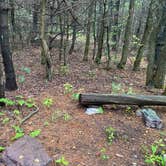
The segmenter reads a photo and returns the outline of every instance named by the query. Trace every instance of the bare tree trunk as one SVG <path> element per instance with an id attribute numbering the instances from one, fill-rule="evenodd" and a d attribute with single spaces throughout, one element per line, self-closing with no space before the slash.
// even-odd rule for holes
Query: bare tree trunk
<path id="1" fill-rule="evenodd" d="M 92 10 L 93 12 L 93 4 L 90 0 L 90 4 L 91 2 L 88 12 L 88 20 L 87 25 L 86 36 L 86 40 L 84 54 L 83 61 L 88 61 L 89 48 L 90 44 L 90 39 L 91 29 L 91 25 L 93 13 Z"/>
<path id="2" fill-rule="evenodd" d="M 49 50 L 45 37 L 45 22 L 46 6 L 46 0 L 42 0 L 41 5 L 41 28 L 40 26 L 41 32 L 41 49 L 42 49 L 41 51 L 42 55 L 45 60 L 46 70 L 46 77 L 50 82 L 52 79 L 52 63 Z"/>
<path id="3" fill-rule="evenodd" d="M 38 0 L 37 0 L 33 2 L 33 22 L 32 26 L 31 39 L 31 43 L 35 43 L 36 38 L 38 34 L 38 18 L 39 6 L 38 2 L 39 4 Z"/>
<path id="4" fill-rule="evenodd" d="M 129 53 L 130 36 L 131 34 L 132 26 L 131 28 L 132 24 L 132 20 L 134 9 L 134 1 L 136 0 L 130 0 L 129 13 L 126 26 L 125 31 L 124 42 L 122 51 L 122 55 L 120 63 L 118 64 L 118 68 L 121 69 L 123 69 L 125 66 L 127 61 L 127 57 Z"/>
<path id="5" fill-rule="evenodd" d="M 120 0 L 116 0 L 115 3 L 114 13 L 113 18 L 113 30 L 112 43 L 113 41 L 112 49 L 113 51 L 117 51 L 117 46 L 119 38 L 118 32 L 119 32 L 118 22 L 119 14 Z"/>
<path id="6" fill-rule="evenodd" d="M 2 65 L 0 62 L 0 98 L 4 98 L 5 96 L 5 89 L 4 85 L 3 74 Z M 1 106 L 2 106 L 1 102 L 0 105 Z"/>
<path id="7" fill-rule="evenodd" d="M 97 38 L 98 42 L 98 47 L 97 54 L 95 60 L 96 63 L 99 64 L 100 64 L 101 59 L 102 55 L 102 52 L 104 39 L 105 28 L 104 30 L 105 26 L 105 20 L 106 10 L 107 0 L 104 0 L 103 3 L 103 7 L 102 6 L 101 4 L 101 8 L 103 8 L 103 10 L 101 17 L 100 27 L 99 29 L 98 40 Z"/>
<path id="8" fill-rule="evenodd" d="M 143 35 L 140 46 L 138 49 L 135 61 L 134 62 L 133 70 L 135 71 L 139 70 L 141 62 L 142 56 L 143 56 L 143 52 L 147 43 L 149 34 L 151 29 L 151 27 L 149 25 L 149 21 L 150 21 L 153 10 L 152 9 L 152 0 L 149 6 L 147 19 L 146 22 L 146 24 L 145 29 Z"/>
<path id="9" fill-rule="evenodd" d="M 96 55 L 96 44 L 97 40 L 96 33 L 96 1 L 93 3 L 95 3 L 94 6 L 94 10 L 93 23 L 93 43 L 94 41 L 93 48 L 93 55 L 92 59 L 94 60 Z"/>
<path id="10" fill-rule="evenodd" d="M 4 67 L 5 71 L 5 75 L 6 79 L 5 88 L 10 91 L 18 89 L 17 88 L 17 86 L 15 73 L 13 64 L 12 59 L 12 54 L 10 49 L 9 36 L 8 19 L 8 13 L 9 9 L 7 8 L 5 3 L 2 2 L 2 0 L 0 2 L 0 39 L 1 49 L 3 60 Z"/>
<path id="11" fill-rule="evenodd" d="M 69 54 L 72 54 L 74 50 L 76 40 L 77 32 L 76 33 L 77 24 L 75 20 L 73 20 L 72 26 L 73 30 L 72 35 L 72 42 L 69 52 Z"/>
<path id="12" fill-rule="evenodd" d="M 152 3 L 153 12 L 151 16 L 151 18 L 148 24 L 151 28 L 151 34 L 150 32 L 148 43 L 149 41 L 148 54 L 147 56 L 148 62 L 146 77 L 146 85 L 149 86 L 154 86 L 154 79 L 156 70 L 155 57 L 155 50 L 156 46 L 157 36 L 159 34 L 161 22 L 162 21 L 163 7 L 161 2 L 157 2 L 154 0 L 152 0 L 153 5 Z"/>

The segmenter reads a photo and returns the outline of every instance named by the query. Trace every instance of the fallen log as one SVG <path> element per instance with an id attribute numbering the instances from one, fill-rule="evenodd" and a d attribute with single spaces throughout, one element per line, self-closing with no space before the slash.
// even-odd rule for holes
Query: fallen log
<path id="1" fill-rule="evenodd" d="M 91 94 L 80 94 L 79 99 L 79 103 L 82 105 L 100 105 L 111 104 L 128 105 L 149 106 L 147 105 L 158 106 L 166 106 L 166 96 L 162 96 L 148 95 L 129 95 L 123 94 L 125 95 L 115 94 L 117 95 L 111 94 L 98 94 L 93 93 Z"/>

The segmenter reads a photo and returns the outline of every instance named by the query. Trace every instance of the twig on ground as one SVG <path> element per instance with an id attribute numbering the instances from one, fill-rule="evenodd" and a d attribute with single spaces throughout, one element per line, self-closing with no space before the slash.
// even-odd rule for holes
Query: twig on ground
<path id="1" fill-rule="evenodd" d="M 21 121 L 20 124 L 21 125 L 24 123 L 34 115 L 39 111 L 39 109 L 36 105 L 35 108 L 36 106 L 36 110 L 32 112 Z"/>

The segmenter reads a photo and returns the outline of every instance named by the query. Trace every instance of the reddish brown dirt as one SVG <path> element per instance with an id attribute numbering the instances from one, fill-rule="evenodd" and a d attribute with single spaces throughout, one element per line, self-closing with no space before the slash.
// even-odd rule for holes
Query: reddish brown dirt
<path id="1" fill-rule="evenodd" d="M 140 71 L 136 72 L 132 72 L 129 60 L 126 70 L 118 70 L 114 67 L 108 71 L 103 68 L 103 66 L 98 67 L 91 63 L 82 62 L 80 55 L 75 53 L 69 57 L 69 72 L 65 75 L 59 72 L 60 67 L 57 59 L 58 55 L 55 50 L 55 55 L 54 59 L 55 64 L 53 82 L 48 82 L 45 80 L 44 67 L 40 65 L 39 50 L 33 48 L 15 53 L 14 60 L 17 76 L 21 75 L 25 76 L 25 83 L 19 83 L 19 89 L 15 92 L 7 92 L 7 97 L 12 98 L 17 95 L 21 95 L 34 98 L 39 108 L 39 112 L 30 119 L 22 126 L 26 134 L 35 129 L 41 129 L 41 133 L 38 137 L 48 152 L 55 160 L 61 156 L 64 156 L 70 162 L 70 166 L 132 166 L 134 162 L 139 166 L 144 166 L 144 157 L 141 146 L 151 144 L 156 140 L 165 136 L 161 136 L 161 131 L 147 128 L 144 124 L 141 118 L 135 116 L 135 113 L 128 115 L 125 106 L 105 106 L 104 109 L 105 110 L 104 114 L 89 116 L 85 114 L 85 108 L 81 107 L 77 102 L 72 100 L 69 94 L 64 94 L 64 89 L 63 85 L 68 82 L 73 85 L 75 91 L 84 92 L 90 92 L 111 93 L 111 86 L 112 82 L 122 83 L 122 91 L 127 92 L 129 87 L 132 87 L 135 93 L 146 94 L 161 94 L 161 91 L 153 89 L 149 91 L 144 85 L 145 75 L 145 70 L 144 65 Z M 0 124 L 0 145 L 8 146 L 12 143 L 11 138 L 14 134 L 12 126 L 18 122 L 11 118 L 9 123 L 4 125 Z M 108 145 L 104 130 L 107 126 L 111 126 L 119 132 L 121 136 L 116 139 L 111 145 Z M 166 124 L 165 108 L 157 107 L 155 108 L 162 119 L 164 124 Z M 43 106 L 42 101 L 48 97 L 53 99 L 53 105 L 49 108 Z M 107 150 L 103 152 L 109 156 L 109 160 L 102 160 L 100 152 L 103 147 Z M 31 73 L 27 74 L 21 71 L 21 67 L 27 67 L 31 69 Z M 66 121 L 64 121 L 64 113 L 68 113 L 72 118 Z M 138 108 L 132 107 L 133 112 Z M 166 132 L 165 127 L 162 132 Z M 0 118 L 0 123 L 3 121 Z"/>

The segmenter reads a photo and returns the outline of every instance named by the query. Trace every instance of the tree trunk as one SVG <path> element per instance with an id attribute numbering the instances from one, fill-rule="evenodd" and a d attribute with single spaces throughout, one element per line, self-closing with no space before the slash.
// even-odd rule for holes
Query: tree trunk
<path id="1" fill-rule="evenodd" d="M 120 95 L 102 94 L 95 94 L 91 93 L 93 94 L 80 94 L 79 100 L 80 104 L 85 105 L 98 105 L 111 104 L 128 105 L 135 105 L 142 106 L 155 105 L 166 106 L 166 97 L 164 96 L 156 96 L 150 95 L 152 96 L 140 95 Z"/>
<path id="2" fill-rule="evenodd" d="M 163 6 L 163 13 L 161 21 L 160 29 L 160 33 L 158 35 L 156 45 L 155 59 L 156 63 L 156 70 L 154 78 L 154 84 L 155 88 L 164 88 L 164 84 L 166 72 L 166 1 L 165 4 Z"/>
<path id="3" fill-rule="evenodd" d="M 147 60 L 148 58 L 148 63 L 146 77 L 146 85 L 149 86 L 154 86 L 154 78 L 156 70 L 155 61 L 155 51 L 156 47 L 157 35 L 158 35 L 160 31 L 161 21 L 162 23 L 163 8 L 163 4 L 154 0 L 152 0 L 152 6 L 153 12 L 150 19 L 149 23 L 148 23 L 151 28 L 151 32 L 150 33 L 148 43 L 149 41 Z"/>
<path id="4" fill-rule="evenodd" d="M 105 28 L 104 30 L 105 26 L 105 22 L 106 8 L 107 3 L 106 0 L 104 0 L 103 3 L 103 12 L 102 12 L 100 25 L 99 32 L 97 40 L 98 40 L 98 47 L 97 54 L 95 60 L 96 63 L 99 64 L 100 64 L 101 59 L 102 55 L 102 52 L 104 39 Z M 101 6 L 102 8 L 102 5 Z"/>
<path id="5" fill-rule="evenodd" d="M 39 5 L 37 0 L 33 2 L 33 21 L 32 26 L 31 39 L 31 43 L 35 43 L 36 39 L 36 38 L 38 35 L 38 19 Z"/>
<path id="6" fill-rule="evenodd" d="M 120 0 L 116 0 L 115 3 L 115 5 L 113 17 L 113 28 L 112 26 L 113 31 L 112 42 L 113 42 L 112 46 L 112 50 L 115 51 L 117 51 L 117 46 L 119 38 L 119 31 L 118 22 L 119 14 Z"/>
<path id="7" fill-rule="evenodd" d="M 88 12 L 88 18 L 87 27 L 86 36 L 86 40 L 84 54 L 83 61 L 88 61 L 89 48 L 90 44 L 90 39 L 91 29 L 91 25 L 93 13 L 92 10 L 93 12 L 93 2 L 91 2 Z"/>
<path id="8" fill-rule="evenodd" d="M 132 25 L 132 21 L 134 10 L 134 1 L 136 0 L 130 0 L 129 13 L 126 26 L 125 31 L 124 40 L 122 52 L 122 55 L 120 63 L 118 64 L 118 68 L 121 69 L 123 69 L 125 66 L 127 61 L 127 57 L 129 53 L 130 36 L 131 35 Z"/>
<path id="9" fill-rule="evenodd" d="M 76 39 L 77 33 L 76 28 L 77 30 L 77 24 L 75 20 L 73 20 L 72 26 L 73 30 L 72 35 L 72 42 L 69 52 L 69 54 L 72 54 L 75 46 Z"/>
<path id="10" fill-rule="evenodd" d="M 42 47 L 41 53 L 45 60 L 46 70 L 46 77 L 50 82 L 52 79 L 52 63 L 49 50 L 45 37 L 45 22 L 46 6 L 46 0 L 42 0 L 41 5 L 41 28 L 40 26 L 41 32 L 41 49 Z"/>
<path id="11" fill-rule="evenodd" d="M 1 62 L 0 64 L 0 98 L 4 98 L 5 96 L 5 90 L 3 76 L 3 72 Z M 4 106 L 4 103 L 0 103 L 0 106 Z"/>
<path id="12" fill-rule="evenodd" d="M 0 1 L 0 39 L 1 49 L 3 60 L 4 67 L 6 80 L 5 86 L 6 90 L 13 91 L 11 90 L 16 90 L 17 88 L 16 78 L 13 64 L 12 59 L 12 54 L 10 49 L 9 38 L 8 18 L 8 8 L 5 7 L 4 3 Z"/>
<path id="13" fill-rule="evenodd" d="M 142 56 L 143 56 L 143 52 L 147 43 L 149 34 L 151 29 L 151 27 L 149 25 L 149 21 L 150 21 L 153 10 L 152 9 L 152 0 L 149 6 L 148 13 L 148 14 L 146 22 L 146 24 L 142 39 L 139 47 L 137 53 L 136 58 L 134 62 L 133 70 L 135 71 L 139 70 L 141 62 Z"/>
<path id="14" fill-rule="evenodd" d="M 93 3 L 95 3 L 94 6 L 94 10 L 93 23 L 93 41 L 94 39 L 93 43 L 94 41 L 93 48 L 93 55 L 92 59 L 94 60 L 96 55 L 96 44 L 97 40 L 96 33 L 96 16 L 97 18 L 96 13 L 96 1 Z"/>

